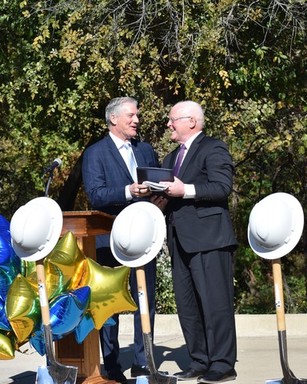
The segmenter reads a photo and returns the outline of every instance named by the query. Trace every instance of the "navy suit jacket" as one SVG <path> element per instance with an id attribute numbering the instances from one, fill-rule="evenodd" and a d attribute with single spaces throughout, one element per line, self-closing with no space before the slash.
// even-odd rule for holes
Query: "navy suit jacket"
<path id="1" fill-rule="evenodd" d="M 86 193 L 90 202 L 92 209 L 100 210 L 113 215 L 117 215 L 120 211 L 133 202 L 141 199 L 134 199 L 128 202 L 126 201 L 125 192 L 125 186 L 134 182 L 124 161 L 114 142 L 108 134 L 106 137 L 87 148 L 84 153 L 82 168 L 83 181 Z M 132 147 L 138 166 L 157 167 L 159 166 L 156 153 L 150 144 L 135 140 L 131 140 Z"/>
<path id="2" fill-rule="evenodd" d="M 166 214 L 172 218 L 168 220 L 170 226 L 175 226 L 180 244 L 186 252 L 190 253 L 214 250 L 238 244 L 237 243 L 228 208 L 228 197 L 232 191 L 233 173 L 234 168 L 230 154 L 225 143 L 219 140 L 205 136 L 202 131 L 195 139 L 188 151 L 179 171 L 178 178 L 186 184 L 194 184 L 196 193 L 196 197 L 192 199 L 174 198 L 170 199 L 166 209 Z M 164 159 L 162 166 L 166 168 L 173 168 L 178 151 L 178 147 Z M 169 241 L 169 247 L 171 247 L 171 241 Z"/>

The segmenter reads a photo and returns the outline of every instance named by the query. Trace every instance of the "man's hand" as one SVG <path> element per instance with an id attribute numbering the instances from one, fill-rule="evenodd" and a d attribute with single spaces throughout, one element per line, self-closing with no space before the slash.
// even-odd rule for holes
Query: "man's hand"
<path id="1" fill-rule="evenodd" d="M 183 197 L 184 195 L 184 184 L 181 180 L 176 177 L 174 177 L 174 181 L 172 182 L 159 182 L 162 184 L 167 186 L 168 187 L 166 191 L 165 192 L 168 196 L 175 197 Z"/>
<path id="2" fill-rule="evenodd" d="M 160 194 L 158 195 L 153 195 L 150 199 L 150 201 L 163 211 L 165 208 L 168 202 L 168 198 Z"/>
<path id="3" fill-rule="evenodd" d="M 129 186 L 129 188 L 130 192 L 133 197 L 145 197 L 151 195 L 151 190 L 150 192 L 148 186 L 142 184 L 134 183 Z"/>

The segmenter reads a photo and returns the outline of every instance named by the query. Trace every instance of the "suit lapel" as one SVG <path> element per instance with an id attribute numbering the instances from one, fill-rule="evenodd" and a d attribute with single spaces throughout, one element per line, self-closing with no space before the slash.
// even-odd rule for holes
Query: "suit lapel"
<path id="1" fill-rule="evenodd" d="M 145 158 L 144 159 L 144 155 L 140 149 L 139 144 L 138 146 L 139 142 L 137 141 L 132 139 L 131 142 L 132 147 L 133 151 L 137 164 L 139 167 L 146 166 L 147 164 L 147 162 Z"/>
<path id="2" fill-rule="evenodd" d="M 195 139 L 192 143 L 184 159 L 179 171 L 178 178 L 182 178 L 181 177 L 185 172 L 191 160 L 194 156 L 198 150 L 201 142 L 205 136 L 203 133 L 200 133 Z"/>
<path id="3" fill-rule="evenodd" d="M 121 155 L 114 142 L 109 135 L 106 137 L 107 143 L 106 149 L 109 153 L 110 157 L 112 157 L 116 163 L 120 166 L 132 182 L 133 180 L 129 171 L 124 160 Z"/>

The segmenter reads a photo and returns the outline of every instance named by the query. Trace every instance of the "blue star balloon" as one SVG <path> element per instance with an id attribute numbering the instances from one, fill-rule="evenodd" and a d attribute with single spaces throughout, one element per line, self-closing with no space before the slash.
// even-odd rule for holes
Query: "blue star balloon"
<path id="1" fill-rule="evenodd" d="M 90 295 L 90 289 L 87 285 L 73 291 L 69 291 L 62 294 L 50 301 L 50 322 L 54 341 L 62 338 L 66 335 L 74 331 L 79 324 L 87 308 Z M 41 326 L 39 330 L 34 332 L 30 339 L 32 345 L 41 355 L 45 355 L 45 347 L 43 337 L 43 330 Z"/>
<path id="2" fill-rule="evenodd" d="M 92 330 L 95 329 L 95 324 L 91 315 L 88 311 L 83 316 L 79 324 L 74 331 L 75 335 L 76 342 L 80 344 L 81 344 Z M 111 317 L 102 325 L 107 326 L 112 326 L 116 324 L 113 318 Z"/>

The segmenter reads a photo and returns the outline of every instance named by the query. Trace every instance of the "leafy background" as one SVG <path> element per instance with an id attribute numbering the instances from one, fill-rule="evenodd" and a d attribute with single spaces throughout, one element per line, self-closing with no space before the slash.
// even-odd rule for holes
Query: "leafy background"
<path id="1" fill-rule="evenodd" d="M 49 194 L 59 202 L 63 210 L 89 209 L 82 187 L 81 176 L 82 153 L 85 147 L 105 134 L 104 108 L 112 97 L 132 95 L 139 101 L 141 116 L 140 138 L 151 142 L 161 158 L 172 148 L 166 127 L 166 118 L 171 105 L 180 100 L 191 99 L 200 103 L 205 111 L 206 120 L 205 133 L 222 139 L 227 143 L 234 159 L 236 172 L 233 192 L 231 196 L 231 212 L 240 244 L 234 262 L 236 281 L 236 312 L 241 313 L 269 313 L 274 311 L 271 264 L 253 254 L 248 245 L 246 234 L 249 214 L 255 203 L 268 194 L 279 191 L 293 194 L 306 208 L 306 154 L 307 140 L 306 117 L 306 2 L 302 0 L 211 1 L 205 0 L 116 0 L 83 0 L 33 1 L 3 0 L 0 5 L 0 211 L 8 220 L 20 205 L 44 193 L 46 182 L 42 168 L 59 156 L 64 165 L 55 172 Z M 291 254 L 283 260 L 286 307 L 289 312 L 306 312 L 307 237 L 305 228 L 302 240 Z M 159 258 L 158 299 L 158 312 L 169 313 L 176 312 L 169 273 L 169 257 L 165 248 Z"/>

